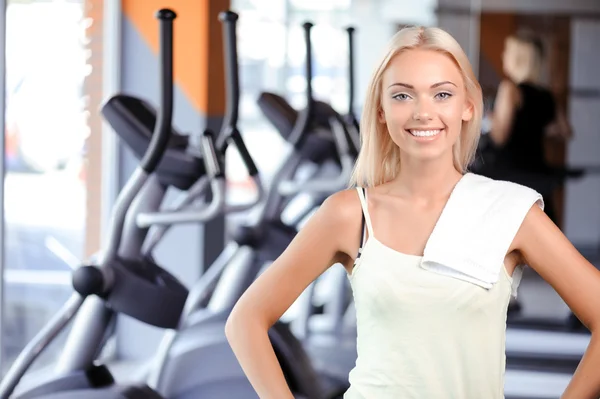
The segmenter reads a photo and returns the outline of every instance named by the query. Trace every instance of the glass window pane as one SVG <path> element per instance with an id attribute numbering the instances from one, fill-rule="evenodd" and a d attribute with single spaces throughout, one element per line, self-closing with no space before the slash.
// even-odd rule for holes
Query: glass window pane
<path id="1" fill-rule="evenodd" d="M 262 92 L 272 92 L 287 97 L 284 90 L 288 28 L 286 24 L 287 13 L 286 2 L 278 0 L 232 0 L 232 9 L 240 15 L 237 25 L 238 55 L 240 82 L 240 111 L 239 126 L 249 151 L 255 161 L 265 185 L 269 184 L 270 179 L 289 149 L 286 143 L 260 110 L 257 101 Z M 255 195 L 254 185 L 249 184 L 247 172 L 238 154 L 233 151 L 227 151 L 228 194 L 232 202 L 247 202 L 249 197 Z M 229 218 L 232 220 L 243 215 L 234 215 Z"/>
<path id="2" fill-rule="evenodd" d="M 348 37 L 345 28 L 350 18 L 349 12 L 350 4 L 349 0 L 316 1 L 306 2 L 234 0 L 231 7 L 240 15 L 238 23 L 238 45 L 241 95 L 240 126 L 250 152 L 255 159 L 263 180 L 267 184 L 289 150 L 288 145 L 258 107 L 257 100 L 262 92 L 272 92 L 281 96 L 296 110 L 301 110 L 305 105 L 304 91 L 306 87 L 304 73 L 306 56 L 302 24 L 308 20 L 314 23 L 312 34 L 313 58 L 313 92 L 316 99 L 328 102 L 343 115 L 348 111 Z M 245 169 L 236 153 L 228 152 L 228 174 L 234 182 L 228 194 L 240 198 L 249 195 Z"/>
<path id="3" fill-rule="evenodd" d="M 6 16 L 6 133 L 5 224 L 5 322 L 2 327 L 4 362 L 4 373 L 23 348 L 53 315 L 72 293 L 71 270 L 83 256 L 85 236 L 86 204 L 85 175 L 83 171 L 84 145 L 88 132 L 83 85 L 86 74 L 86 61 L 84 13 L 84 1 L 15 1 L 8 1 Z M 42 355 L 33 368 L 38 368 L 53 361 L 60 349 L 60 339 Z"/>

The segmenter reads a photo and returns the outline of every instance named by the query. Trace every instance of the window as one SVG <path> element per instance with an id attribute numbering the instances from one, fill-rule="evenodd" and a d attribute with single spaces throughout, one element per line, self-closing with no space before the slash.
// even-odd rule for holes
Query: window
<path id="1" fill-rule="evenodd" d="M 2 326 L 3 374 L 22 349 L 59 309 L 72 293 L 71 272 L 84 256 L 86 213 L 86 180 L 84 158 L 89 130 L 86 98 L 83 91 L 85 79 L 89 70 L 85 37 L 86 27 L 84 0 L 59 2 L 37 1 L 16 1 L 9 1 L 6 10 L 6 42 L 5 155 L 6 175 L 4 183 L 5 207 L 4 296 L 4 322 Z M 34 368 L 39 368 L 53 361 L 60 348 L 60 338 L 35 363 Z"/>
<path id="2" fill-rule="evenodd" d="M 263 178 L 267 183 L 286 155 L 290 148 L 262 113 L 257 104 L 257 100 L 262 92 L 272 92 L 283 97 L 298 111 L 305 106 L 304 92 L 306 85 L 304 74 L 305 46 L 302 24 L 308 20 L 314 23 L 312 34 L 313 58 L 313 90 L 315 98 L 330 103 L 342 114 L 347 113 L 348 92 L 347 69 L 347 35 L 343 21 L 348 20 L 349 0 L 303 2 L 273 0 L 269 1 L 233 0 L 232 9 L 239 14 L 238 29 L 238 47 L 240 74 L 241 105 L 240 110 L 240 126 L 249 150 L 255 160 Z M 228 174 L 234 180 L 242 179 L 246 172 L 237 154 L 233 153 Z"/>

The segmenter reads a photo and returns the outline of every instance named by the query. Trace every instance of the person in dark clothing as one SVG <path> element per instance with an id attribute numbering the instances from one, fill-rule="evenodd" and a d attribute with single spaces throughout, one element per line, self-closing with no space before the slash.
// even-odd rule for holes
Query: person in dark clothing
<path id="1" fill-rule="evenodd" d="M 543 44 L 539 38 L 529 32 L 520 32 L 507 38 L 503 55 L 503 67 L 506 77 L 499 86 L 491 119 L 492 123 L 489 137 L 494 147 L 494 162 L 486 168 L 486 174 L 494 178 L 510 181 L 528 186 L 543 194 L 548 215 L 555 221 L 555 213 L 552 204 L 552 194 L 560 180 L 555 169 L 546 162 L 544 150 L 544 140 L 548 135 L 563 139 L 569 139 L 572 135 L 572 131 L 563 113 L 557 106 L 552 93 L 540 83 L 544 54 Z"/>
<path id="2" fill-rule="evenodd" d="M 513 94 L 516 98 L 514 99 L 515 105 L 512 111 L 512 125 L 508 132 L 508 136 L 497 139 L 499 134 L 498 124 L 492 128 L 491 137 L 499 147 L 497 158 L 499 162 L 523 170 L 534 172 L 545 172 L 548 168 L 545 158 L 543 145 L 546 134 L 546 128 L 556 117 L 556 108 L 554 99 L 549 91 L 543 88 L 527 82 L 522 82 L 517 85 Z"/>
<path id="3" fill-rule="evenodd" d="M 485 159 L 478 167 L 480 174 L 499 180 L 503 180 L 524 185 L 535 190 L 541 194 L 545 203 L 545 212 L 554 223 L 558 224 L 553 197 L 554 191 L 563 182 L 555 168 L 548 164 L 545 158 L 544 143 L 546 137 L 551 136 L 566 140 L 572 136 L 572 131 L 563 112 L 558 108 L 552 93 L 541 84 L 544 50 L 541 40 L 530 32 L 520 32 L 507 38 L 502 56 L 503 68 L 506 77 L 500 83 L 490 117 L 491 121 L 491 128 L 486 138 Z M 521 308 L 519 302 L 513 298 L 510 302 L 508 310 L 509 315 L 518 314 Z"/>

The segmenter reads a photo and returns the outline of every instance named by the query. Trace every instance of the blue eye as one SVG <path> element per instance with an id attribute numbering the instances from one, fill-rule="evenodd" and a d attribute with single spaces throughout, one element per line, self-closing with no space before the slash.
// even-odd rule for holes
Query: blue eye
<path id="1" fill-rule="evenodd" d="M 437 98 L 444 100 L 449 98 L 453 95 L 451 93 L 445 92 L 441 92 L 436 95 Z"/>
<path id="2" fill-rule="evenodd" d="M 407 94 L 403 93 L 399 93 L 401 94 L 394 95 L 393 98 L 397 100 L 406 100 L 410 98 Z"/>

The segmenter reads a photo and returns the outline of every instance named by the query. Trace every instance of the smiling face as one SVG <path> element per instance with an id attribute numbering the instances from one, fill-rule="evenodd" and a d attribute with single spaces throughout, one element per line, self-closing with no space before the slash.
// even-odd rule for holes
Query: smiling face
<path id="1" fill-rule="evenodd" d="M 413 49 L 404 51 L 393 58 L 382 77 L 380 123 L 385 123 L 390 136 L 401 152 L 401 159 L 406 160 L 430 161 L 437 159 L 448 159 L 452 162 L 452 149 L 460 134 L 463 122 L 471 119 L 474 111 L 467 98 L 464 82 L 460 70 L 449 56 L 433 50 Z"/>

